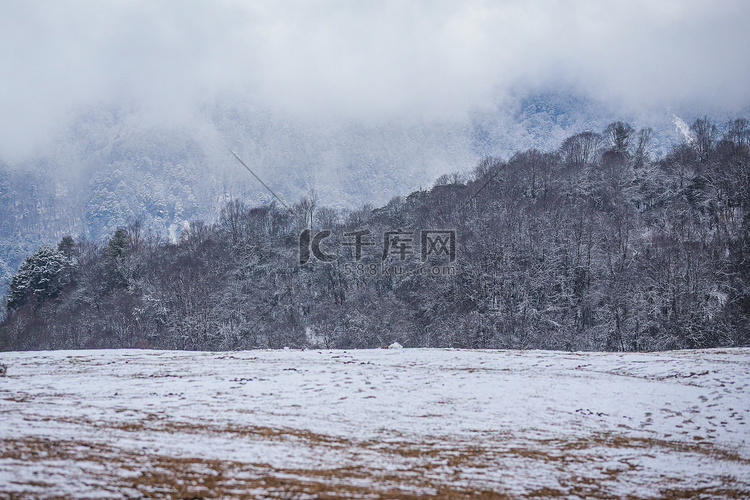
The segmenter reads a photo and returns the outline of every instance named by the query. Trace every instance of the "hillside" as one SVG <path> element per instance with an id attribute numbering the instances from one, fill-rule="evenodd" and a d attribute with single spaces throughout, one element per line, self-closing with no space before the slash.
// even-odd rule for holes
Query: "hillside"
<path id="1" fill-rule="evenodd" d="M 43 146 L 22 156 L 0 155 L 0 294 L 26 256 L 42 244 L 53 244 L 66 234 L 99 242 L 118 228 L 139 219 L 147 229 L 164 238 L 176 239 L 187 222 L 215 219 L 226 200 L 240 199 L 254 206 L 272 201 L 272 197 L 226 152 L 225 145 L 237 152 L 288 204 L 315 191 L 323 204 L 353 210 L 364 204 L 382 205 L 395 196 L 430 186 L 440 176 L 457 170 L 468 175 L 480 159 L 489 156 L 507 159 L 516 152 L 533 148 L 545 151 L 554 151 L 567 136 L 588 130 L 601 130 L 616 119 L 627 119 L 636 126 L 653 128 L 652 155 L 659 158 L 682 139 L 672 123 L 673 116 L 664 109 L 652 116 L 622 115 L 592 98 L 564 91 L 542 92 L 519 91 L 512 99 L 498 100 L 494 106 L 453 119 L 332 120 L 328 118 L 295 119 L 261 105 L 234 100 L 222 100 L 181 121 L 156 122 L 124 103 L 91 105 L 78 110 Z M 715 115 L 712 119 L 722 126 L 734 116 Z M 701 115 L 686 111 L 688 123 Z"/>
<path id="2" fill-rule="evenodd" d="M 113 231 L 106 244 L 66 237 L 29 255 L 13 279 L 0 332 L 0 350 L 95 348 L 136 348 L 222 350 L 289 347 L 372 348 L 397 341 L 406 347 L 441 347 L 635 351 L 748 346 L 750 342 L 750 206 L 750 127 L 745 119 L 732 121 L 723 133 L 706 118 L 686 127 L 686 139 L 657 161 L 648 153 L 653 131 L 614 121 L 601 132 L 584 132 L 570 136 L 552 153 L 529 150 L 516 153 L 507 161 L 489 156 L 477 164 L 470 177 L 459 172 L 439 177 L 432 187 L 392 198 L 385 206 L 342 211 L 311 195 L 283 207 L 279 201 L 258 206 L 235 199 L 224 204 L 216 219 L 189 223 L 175 240 L 165 240 L 137 222 Z"/>

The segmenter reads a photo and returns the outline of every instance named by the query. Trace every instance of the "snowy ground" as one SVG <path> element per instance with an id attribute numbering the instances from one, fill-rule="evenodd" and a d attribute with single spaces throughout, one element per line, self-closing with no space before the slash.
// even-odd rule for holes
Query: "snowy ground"
<path id="1" fill-rule="evenodd" d="M 0 379 L 0 498 L 90 497 L 391 498 L 750 498 L 750 349 L 715 350 L 636 354 L 397 349 L 350 351 L 258 351 L 219 353 L 121 350 L 0 353 L 0 363 L 8 365 L 8 376 Z"/>

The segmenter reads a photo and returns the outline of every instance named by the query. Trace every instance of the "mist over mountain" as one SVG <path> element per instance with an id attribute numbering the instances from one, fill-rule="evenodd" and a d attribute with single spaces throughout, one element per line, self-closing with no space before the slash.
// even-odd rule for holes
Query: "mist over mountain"
<path id="1" fill-rule="evenodd" d="M 65 1 L 46 5 L 6 3 L 0 22 L 0 72 L 4 75 L 0 106 L 0 283 L 41 243 L 54 243 L 67 234 L 97 241 L 139 218 L 149 231 L 175 239 L 189 220 L 214 220 L 226 200 L 241 199 L 252 205 L 274 199 L 226 150 L 231 148 L 288 205 L 315 191 L 321 203 L 342 209 L 385 205 L 392 197 L 430 186 L 442 173 L 471 171 L 484 156 L 507 158 L 524 149 L 555 150 L 566 137 L 585 130 L 600 132 L 616 119 L 653 129 L 652 154 L 659 157 L 684 138 L 674 123 L 676 115 L 687 123 L 705 115 L 720 126 L 750 110 L 750 69 L 744 49 L 750 42 L 744 23 L 749 7 L 742 1 L 726 1 L 718 8 L 706 2 L 550 3 L 530 7 L 524 2 L 422 2 L 361 5 L 330 2 L 238 2 L 230 1 L 183 4 L 127 2 L 109 6 Z"/>
<path id="2" fill-rule="evenodd" d="M 215 220 L 224 203 L 237 198 L 255 206 L 273 201 L 273 197 L 227 150 L 234 151 L 288 205 L 314 192 L 322 204 L 342 209 L 355 209 L 364 204 L 381 207 L 392 198 L 431 186 L 440 175 L 453 172 L 470 173 L 482 157 L 509 158 L 515 152 L 533 148 L 553 152 L 566 137 L 587 130 L 599 132 L 619 117 L 603 103 L 586 96 L 560 92 L 529 93 L 484 109 L 477 108 L 464 119 L 422 121 L 298 120 L 262 107 L 236 103 L 220 103 L 184 125 L 154 125 L 145 117 L 122 106 L 97 106 L 80 113 L 46 151 L 18 160 L 3 161 L 0 171 L 0 207 L 3 223 L 0 227 L 0 274 L 6 284 L 25 256 L 44 243 L 53 244 L 68 234 L 97 241 L 139 219 L 147 230 L 174 240 L 191 220 Z M 665 112 L 658 116 L 633 119 L 633 125 L 655 129 L 650 153 L 656 158 L 684 139 L 674 122 L 675 116 Z M 700 115 L 683 114 L 688 123 Z"/>

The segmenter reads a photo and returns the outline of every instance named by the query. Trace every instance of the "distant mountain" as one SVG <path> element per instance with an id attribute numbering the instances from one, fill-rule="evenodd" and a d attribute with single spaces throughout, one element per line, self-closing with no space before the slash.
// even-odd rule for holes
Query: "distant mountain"
<path id="1" fill-rule="evenodd" d="M 650 110 L 646 112 L 625 112 L 585 95 L 569 91 L 545 91 L 534 93 L 519 93 L 502 99 L 494 107 L 474 113 L 472 117 L 472 147 L 478 156 L 495 156 L 508 158 L 518 151 L 534 148 L 544 151 L 556 150 L 564 139 L 573 134 L 586 131 L 601 132 L 613 121 L 625 121 L 637 128 L 652 128 L 654 133 L 651 148 L 652 156 L 659 157 L 664 156 L 672 145 L 681 141 L 682 137 L 674 122 L 677 115 L 689 123 L 705 115 L 705 110 Z M 725 123 L 738 116 L 749 116 L 750 109 L 737 114 L 723 113 L 711 113 L 711 118 L 722 128 Z"/>
<path id="2" fill-rule="evenodd" d="M 382 205 L 392 198 L 432 184 L 439 175 L 455 171 L 469 173 L 480 158 L 491 155 L 508 158 L 516 151 L 532 148 L 554 151 L 567 136 L 585 130 L 601 131 L 613 120 L 627 120 L 637 127 L 652 126 L 655 130 L 654 154 L 662 154 L 681 137 L 668 110 L 646 117 L 618 115 L 604 104 L 572 92 L 541 92 L 500 98 L 494 107 L 477 110 L 465 119 L 421 122 L 404 118 L 377 122 L 302 119 L 274 114 L 260 106 L 222 102 L 179 124 L 158 124 L 123 106 L 101 106 L 80 112 L 50 150 L 22 160 L 0 162 L 0 282 L 7 282 L 25 257 L 42 243 L 54 243 L 67 234 L 97 240 L 139 218 L 146 229 L 175 239 L 189 220 L 215 218 L 221 206 L 229 199 L 240 198 L 252 204 L 270 201 L 272 197 L 226 150 L 234 150 L 287 205 L 314 191 L 322 204 L 350 209 L 366 203 Z"/>

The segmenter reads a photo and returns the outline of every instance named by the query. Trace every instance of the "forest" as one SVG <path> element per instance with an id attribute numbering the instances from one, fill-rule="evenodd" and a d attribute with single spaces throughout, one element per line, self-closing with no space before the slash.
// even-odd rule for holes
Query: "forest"
<path id="1" fill-rule="evenodd" d="M 750 345 L 750 124 L 743 117 L 718 126 L 705 117 L 694 122 L 684 140 L 661 158 L 651 158 L 652 131 L 616 121 L 600 132 L 581 132 L 566 139 L 556 151 L 526 150 L 505 159 L 483 158 L 471 174 L 456 173 L 439 177 L 431 188 L 396 197 L 384 206 L 342 210 L 320 205 L 314 192 L 290 207 L 277 202 L 253 207 L 237 198 L 226 203 L 216 221 L 193 220 L 175 242 L 145 229 L 137 219 L 100 242 L 64 236 L 56 246 L 43 245 L 23 262 L 11 281 L 0 326 L 0 350 L 127 348 L 226 350 L 262 348 L 375 348 L 397 342 L 407 347 L 637 351 Z"/>

